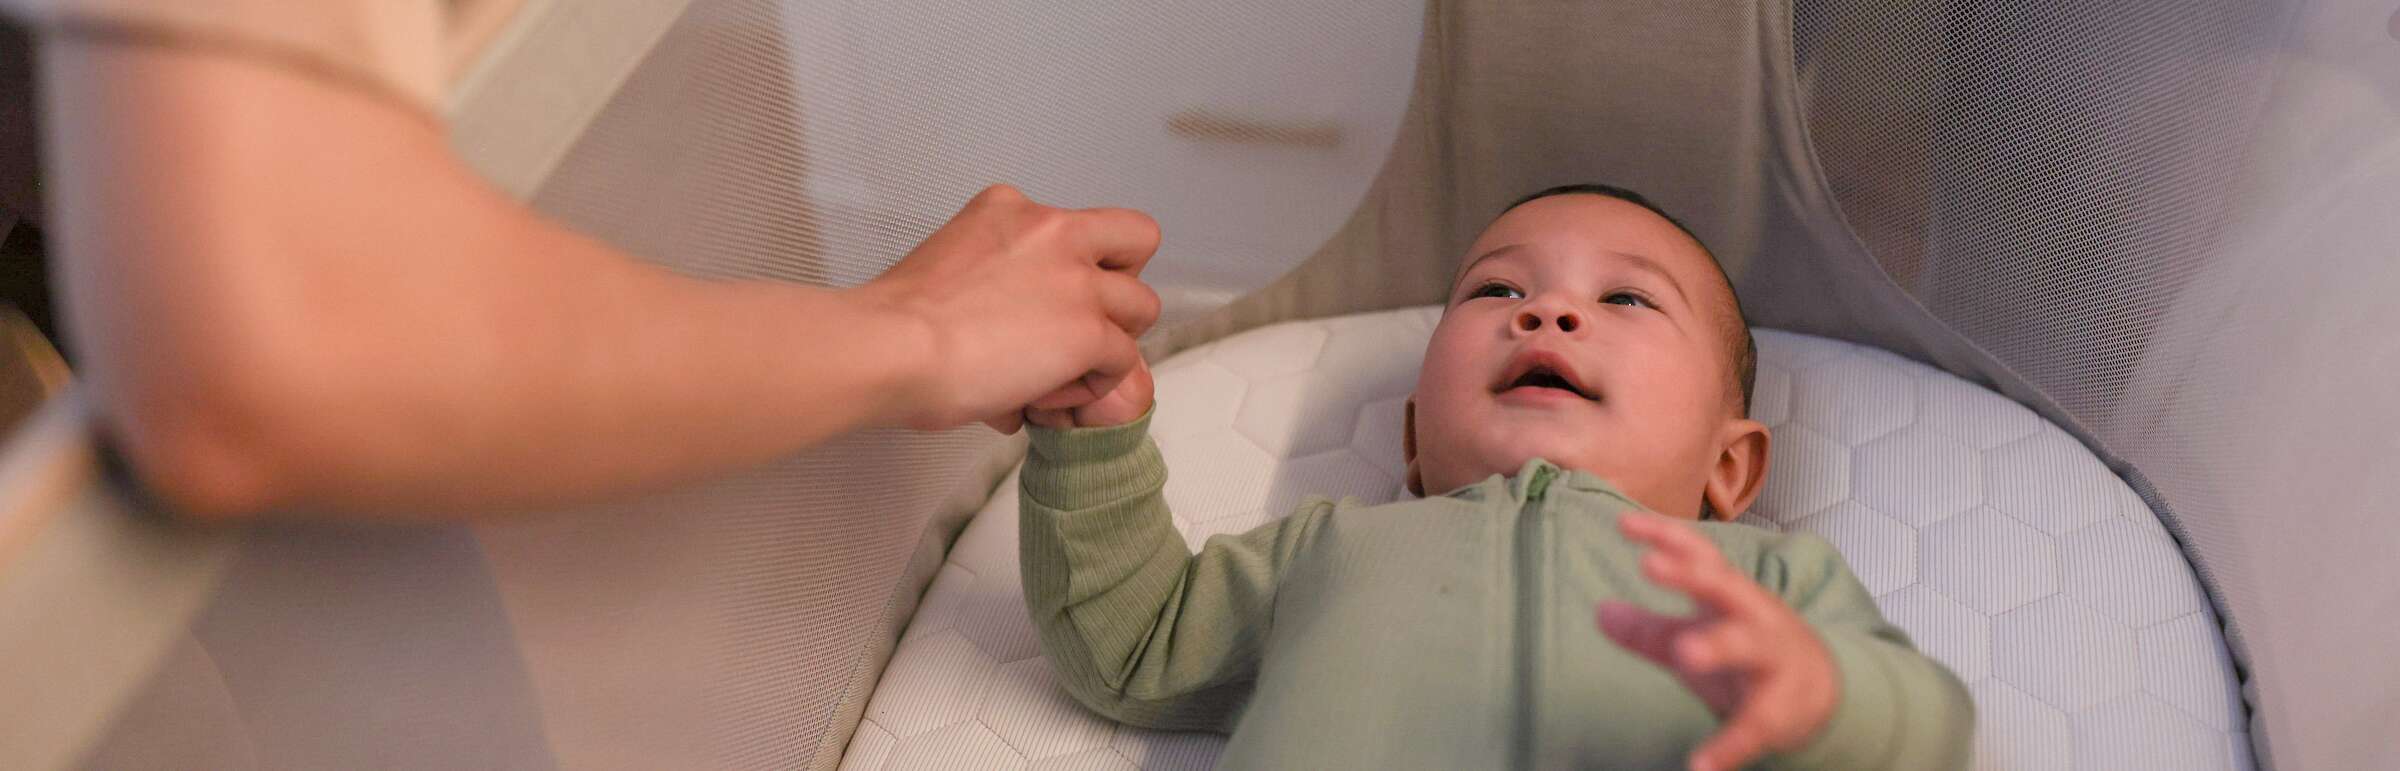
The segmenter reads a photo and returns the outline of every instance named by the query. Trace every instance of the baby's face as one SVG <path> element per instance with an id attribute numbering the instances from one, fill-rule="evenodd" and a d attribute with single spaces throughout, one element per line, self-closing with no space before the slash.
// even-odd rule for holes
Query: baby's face
<path id="1" fill-rule="evenodd" d="M 1709 256 L 1671 223 L 1633 204 L 1597 195 L 1572 194 L 1536 199 L 1504 214 L 1469 248 L 1467 269 L 1455 284 L 1430 343 L 1413 400 L 1413 463 L 1427 493 L 1440 494 L 1495 474 L 1515 473 L 1531 457 L 1600 475 L 1652 510 L 1697 518 L 1704 486 L 1734 423 L 1741 422 L 1730 388 L 1723 319 L 1732 301 Z"/>

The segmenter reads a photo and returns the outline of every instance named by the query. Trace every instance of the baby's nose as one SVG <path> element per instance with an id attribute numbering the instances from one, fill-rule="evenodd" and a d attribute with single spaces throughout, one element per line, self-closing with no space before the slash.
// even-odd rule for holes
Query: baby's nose
<path id="1" fill-rule="evenodd" d="M 1577 330 L 1582 324 L 1578 314 L 1571 310 L 1563 310 L 1545 314 L 1528 311 L 1520 313 L 1516 320 L 1516 328 L 1522 332 L 1531 332 L 1539 330 L 1547 324 L 1555 326 L 1559 331 L 1571 333 Z"/>

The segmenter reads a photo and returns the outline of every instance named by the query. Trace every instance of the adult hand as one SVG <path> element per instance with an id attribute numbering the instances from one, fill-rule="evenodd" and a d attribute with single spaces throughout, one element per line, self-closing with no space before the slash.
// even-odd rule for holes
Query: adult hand
<path id="1" fill-rule="evenodd" d="M 1734 568 L 1705 536 L 1687 525 L 1650 513 L 1629 513 L 1620 519 L 1620 530 L 1628 539 L 1652 548 L 1640 561 L 1644 575 L 1657 584 L 1691 595 L 1699 609 L 1694 617 L 1664 616 L 1624 602 L 1605 602 L 1596 610 L 1599 627 L 1620 644 L 1671 671 L 1723 721 L 1719 731 L 1693 752 L 1688 763 L 1694 771 L 1734 769 L 1768 752 L 1803 748 L 1825 725 L 1839 701 L 1839 679 L 1827 648 L 1803 619 L 1777 597 Z"/>
<path id="2" fill-rule="evenodd" d="M 1146 364 L 1137 362 L 1136 368 L 1119 382 L 1115 388 L 1090 402 L 1079 406 L 1053 409 L 1030 407 L 1023 412 L 1026 422 L 1046 428 L 1106 427 L 1126 424 L 1138 419 L 1148 412 L 1154 402 L 1154 382 Z"/>
<path id="3" fill-rule="evenodd" d="M 1159 245 L 1159 229 L 1149 216 L 1127 209 L 1064 210 L 1038 204 L 1003 184 L 986 189 L 895 266 L 857 291 L 922 331 L 927 346 L 897 422 L 919 429 L 938 429 L 978 420 L 1006 433 L 1018 430 L 1024 408 L 1059 409 L 1088 404 L 1111 392 L 1141 364 L 1135 339 L 1156 321 L 1161 301 L 1137 276 Z"/>

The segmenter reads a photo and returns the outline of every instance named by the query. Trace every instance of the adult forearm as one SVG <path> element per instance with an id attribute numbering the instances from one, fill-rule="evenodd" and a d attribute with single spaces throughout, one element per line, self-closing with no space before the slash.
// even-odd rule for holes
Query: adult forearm
<path id="1" fill-rule="evenodd" d="M 70 322 L 109 429 L 143 474 L 169 498 L 198 513 L 228 513 L 275 507 L 418 513 L 558 503 L 648 488 L 706 471 L 765 460 L 883 416 L 907 393 L 924 336 L 911 323 L 856 296 L 797 286 L 699 281 L 649 266 L 546 222 L 477 181 L 452 158 L 433 122 L 376 96 L 240 60 L 145 47 L 67 42 L 45 52 L 55 201 Z"/>
<path id="2" fill-rule="evenodd" d="M 321 309 L 305 344 L 287 347 L 272 365 L 286 369 L 215 413 L 257 415 L 264 422 L 232 449 L 262 466 L 268 489 L 220 510 L 293 502 L 322 508 L 429 513 L 572 502 L 652 489 L 715 471 L 765 462 L 866 424 L 892 422 L 916 379 L 907 367 L 926 358 L 909 322 L 848 294 L 792 285 L 704 282 L 638 266 L 593 245 L 570 243 L 535 252 L 556 265 L 547 280 L 486 275 L 494 286 L 467 299 L 384 305 L 366 312 Z"/>

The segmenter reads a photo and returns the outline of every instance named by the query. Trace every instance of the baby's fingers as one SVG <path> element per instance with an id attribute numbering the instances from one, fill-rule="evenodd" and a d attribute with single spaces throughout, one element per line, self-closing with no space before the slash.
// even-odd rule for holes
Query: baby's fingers
<path id="1" fill-rule="evenodd" d="M 1674 666 L 1690 675 L 1706 675 L 1729 671 L 1752 671 L 1762 669 L 1768 664 L 1772 654 L 1752 628 L 1734 622 L 1720 622 L 1686 630 L 1677 635 L 1673 643 L 1672 653 Z"/>
<path id="2" fill-rule="evenodd" d="M 1673 520 L 1665 516 L 1647 512 L 1628 512 L 1619 518 L 1619 530 L 1629 540 L 1649 547 L 1675 561 L 1689 563 L 1696 566 L 1725 564 L 1723 556 L 1709 539 L 1690 526 Z"/>
<path id="3" fill-rule="evenodd" d="M 1720 557 L 1712 562 L 1696 564 L 1688 560 L 1677 560 L 1662 552 L 1652 552 L 1641 559 L 1640 566 L 1645 576 L 1659 585 L 1685 593 L 1707 609 L 1719 615 L 1745 619 L 1757 619 L 1772 611 L 1770 607 L 1779 602 L 1748 577 L 1734 571 Z"/>
<path id="4" fill-rule="evenodd" d="M 1693 752 L 1691 768 L 1728 769 L 1750 762 L 1764 753 L 1790 751 L 1806 745 L 1823 726 L 1838 698 L 1838 685 L 1813 679 L 1804 672 L 1787 668 L 1754 679 L 1718 732 Z"/>
<path id="5" fill-rule="evenodd" d="M 1596 621 L 1603 633 L 1624 647 L 1663 667 L 1676 667 L 1675 641 L 1698 624 L 1691 619 L 1660 614 L 1623 601 L 1601 601 L 1596 608 Z"/>
<path id="6" fill-rule="evenodd" d="M 1759 699 L 1752 698 L 1714 734 L 1692 753 L 1689 760 L 1689 771 L 1730 771 L 1754 760 L 1764 753 L 1773 739 L 1773 725 Z"/>
<path id="7" fill-rule="evenodd" d="M 1790 747 L 1779 711 L 1788 711 L 1786 704 L 1779 704 L 1771 692 L 1752 692 L 1726 722 L 1705 742 L 1699 742 L 1699 749 L 1692 749 L 1692 771 L 1720 771 L 1724 769 L 1736 769 L 1777 747 Z"/>

